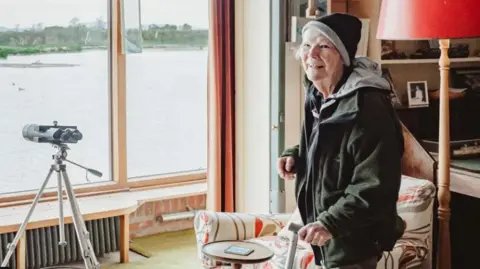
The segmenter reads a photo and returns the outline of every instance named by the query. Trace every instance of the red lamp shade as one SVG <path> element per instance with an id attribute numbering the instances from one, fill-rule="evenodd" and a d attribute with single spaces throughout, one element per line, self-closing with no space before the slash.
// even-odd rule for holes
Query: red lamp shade
<path id="1" fill-rule="evenodd" d="M 439 39 L 470 38 L 480 36 L 480 0 L 382 0 L 381 9 L 377 33 L 377 38 L 385 40 L 406 40 Z"/>

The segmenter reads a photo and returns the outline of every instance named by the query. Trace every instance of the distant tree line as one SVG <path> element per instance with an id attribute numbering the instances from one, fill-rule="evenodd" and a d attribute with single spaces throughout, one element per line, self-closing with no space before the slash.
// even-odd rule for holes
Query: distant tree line
<path id="1" fill-rule="evenodd" d="M 78 51 L 87 48 L 107 48 L 108 44 L 108 34 L 107 23 L 100 19 L 89 25 L 79 23 L 79 18 L 74 18 L 70 21 L 68 26 L 51 26 L 45 27 L 40 23 L 32 26 L 30 29 L 13 29 L 6 31 L 0 32 L 0 57 L 5 57 L 10 54 L 29 54 L 41 52 L 45 53 L 59 51 Z M 144 47 L 164 46 L 201 47 L 207 46 L 208 40 L 208 30 L 204 29 L 198 30 L 194 30 L 189 24 L 184 24 L 180 26 L 174 25 L 153 25 L 143 26 L 141 30 L 142 43 Z M 132 40 L 139 40 L 139 29 L 127 29 L 127 39 Z"/>

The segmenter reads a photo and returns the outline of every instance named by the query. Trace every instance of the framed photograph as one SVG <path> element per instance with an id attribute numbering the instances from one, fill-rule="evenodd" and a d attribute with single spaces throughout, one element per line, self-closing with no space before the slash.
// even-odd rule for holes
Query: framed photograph
<path id="1" fill-rule="evenodd" d="M 382 40 L 381 43 L 382 48 L 381 51 L 381 59 L 389 59 L 389 57 L 388 56 L 393 54 L 396 50 L 395 42 L 391 40 Z"/>
<path id="2" fill-rule="evenodd" d="M 291 26 L 290 32 L 291 30 L 290 42 L 294 43 L 299 44 L 302 42 L 302 30 L 303 26 L 314 19 L 301 17 L 296 16 L 292 16 L 291 21 Z"/>
<path id="3" fill-rule="evenodd" d="M 409 107 L 425 107 L 429 105 L 428 92 L 427 81 L 411 81 L 407 83 L 408 99 L 408 103 Z"/>

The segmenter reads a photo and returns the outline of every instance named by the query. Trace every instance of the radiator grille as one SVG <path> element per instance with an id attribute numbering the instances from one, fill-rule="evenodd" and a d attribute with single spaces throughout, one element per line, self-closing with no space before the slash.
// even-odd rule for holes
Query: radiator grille
<path id="1" fill-rule="evenodd" d="M 50 266 L 54 266 L 83 260 L 81 255 L 80 248 L 73 223 L 65 224 L 65 239 L 68 244 L 64 247 L 60 247 L 58 243 L 59 239 L 59 230 L 57 226 L 36 229 L 27 231 L 26 244 L 26 263 L 28 269 L 36 269 Z M 119 217 L 112 217 L 96 220 L 86 221 L 86 227 L 90 234 L 90 239 L 97 257 L 102 257 L 107 253 L 114 252 L 119 250 Z M 7 253 L 7 244 L 13 241 L 15 233 L 0 234 L 0 262 Z M 10 264 L 11 268 L 17 268 L 16 254 L 13 254 L 10 260 Z"/>

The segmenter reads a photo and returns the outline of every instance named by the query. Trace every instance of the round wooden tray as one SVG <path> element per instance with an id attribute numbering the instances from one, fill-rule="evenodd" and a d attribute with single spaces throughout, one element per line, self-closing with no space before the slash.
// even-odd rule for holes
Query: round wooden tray
<path id="1" fill-rule="evenodd" d="M 267 261 L 272 258 L 274 254 L 271 250 L 266 247 L 256 243 L 243 241 L 227 240 L 229 241 L 221 241 L 213 242 L 205 244 L 202 248 L 202 252 L 207 256 L 215 260 L 228 263 L 239 264 L 250 264 L 261 263 Z M 235 246 L 247 248 L 254 250 L 250 255 L 246 256 L 230 254 L 225 252 L 226 249 L 232 245 Z"/>

